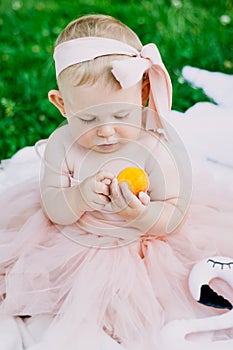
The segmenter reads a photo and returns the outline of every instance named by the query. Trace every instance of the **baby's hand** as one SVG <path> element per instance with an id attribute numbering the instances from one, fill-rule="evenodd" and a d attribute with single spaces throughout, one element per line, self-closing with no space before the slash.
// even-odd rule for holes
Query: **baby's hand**
<path id="1" fill-rule="evenodd" d="M 110 201 L 109 194 L 110 196 L 110 190 L 109 185 L 114 177 L 115 176 L 111 173 L 105 170 L 101 170 L 96 174 L 86 178 L 86 179 L 79 184 L 79 187 L 82 198 L 83 204 L 82 202 L 83 211 L 89 211 L 100 210 L 104 208 Z"/>
<path id="2" fill-rule="evenodd" d="M 126 182 L 122 182 L 119 186 L 117 179 L 115 177 L 110 184 L 110 194 L 112 210 L 123 218 L 128 222 L 132 221 L 142 215 L 144 211 L 150 202 L 150 197 L 146 193 L 142 192 L 139 193 L 138 197 L 130 191 Z"/>

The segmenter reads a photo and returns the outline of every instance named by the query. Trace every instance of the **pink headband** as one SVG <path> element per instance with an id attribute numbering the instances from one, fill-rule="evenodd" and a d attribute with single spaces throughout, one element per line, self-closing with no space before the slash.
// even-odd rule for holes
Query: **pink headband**
<path id="1" fill-rule="evenodd" d="M 108 55 L 124 55 L 130 58 L 123 60 L 116 60 L 112 61 L 112 73 L 124 90 L 134 85 L 142 79 L 144 73 L 147 71 L 150 83 L 149 108 L 157 112 L 158 116 L 156 119 L 159 127 L 162 127 L 161 121 L 159 117 L 166 117 L 171 110 L 172 98 L 172 87 L 169 75 L 162 61 L 159 51 L 155 44 L 148 44 L 144 46 L 140 52 L 131 46 L 123 42 L 112 39 L 100 37 L 83 37 L 63 42 L 55 48 L 54 55 L 56 74 L 57 77 L 63 70 L 72 65 L 83 62 L 92 60 L 98 57 Z"/>

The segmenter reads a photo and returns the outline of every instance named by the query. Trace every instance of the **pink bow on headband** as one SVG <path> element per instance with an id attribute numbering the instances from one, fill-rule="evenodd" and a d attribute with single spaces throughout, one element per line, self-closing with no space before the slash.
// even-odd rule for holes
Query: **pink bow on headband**
<path id="1" fill-rule="evenodd" d="M 125 60 L 116 60 L 111 63 L 113 67 L 112 72 L 115 77 L 124 89 L 131 87 L 142 79 L 144 73 L 148 71 L 150 86 L 150 90 L 149 103 L 148 107 L 156 111 L 160 117 L 166 117 L 171 110 L 172 100 L 172 86 L 170 77 L 163 63 L 159 52 L 155 44 L 148 44 L 143 47 L 139 56 L 130 58 Z"/>
<path id="2" fill-rule="evenodd" d="M 79 63 L 91 60 L 104 55 L 124 55 L 129 57 L 128 59 L 112 61 L 112 73 L 119 82 L 123 89 L 127 89 L 141 80 L 145 72 L 148 72 L 150 87 L 149 103 L 148 107 L 155 111 L 155 117 L 157 121 L 158 127 L 162 127 L 161 117 L 166 117 L 171 110 L 172 98 L 172 87 L 170 77 L 163 63 L 159 52 L 155 44 L 144 45 L 140 53 L 133 47 L 123 42 L 113 39 L 98 37 L 83 37 L 63 42 L 55 48 L 54 57 L 57 77 L 64 69 L 70 66 Z"/>

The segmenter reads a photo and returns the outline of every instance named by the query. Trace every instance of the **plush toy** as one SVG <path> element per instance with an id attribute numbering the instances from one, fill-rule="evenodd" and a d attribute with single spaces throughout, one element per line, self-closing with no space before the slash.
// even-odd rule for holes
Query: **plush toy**
<path id="1" fill-rule="evenodd" d="M 233 350 L 233 339 L 213 341 L 210 339 L 203 339 L 195 342 L 187 339 L 187 335 L 192 333 L 192 334 L 218 330 L 228 329 L 233 327 L 233 311 L 231 303 L 226 299 L 219 295 L 209 286 L 209 282 L 213 279 L 218 278 L 225 280 L 233 289 L 233 258 L 219 256 L 215 256 L 201 261 L 194 266 L 189 277 L 189 286 L 192 296 L 199 302 L 205 305 L 217 308 L 224 308 L 230 310 L 230 311 L 220 315 L 197 319 L 179 320 L 171 321 L 162 328 L 161 333 L 161 343 L 160 350 L 170 350 L 171 348 L 174 350 Z"/>
<path id="2" fill-rule="evenodd" d="M 148 176 L 144 170 L 140 168 L 134 167 L 127 167 L 120 172 L 117 177 L 119 185 L 121 182 L 125 182 L 128 184 L 129 188 L 136 196 L 141 192 L 147 192 L 147 191 L 149 187 L 149 180 Z"/>

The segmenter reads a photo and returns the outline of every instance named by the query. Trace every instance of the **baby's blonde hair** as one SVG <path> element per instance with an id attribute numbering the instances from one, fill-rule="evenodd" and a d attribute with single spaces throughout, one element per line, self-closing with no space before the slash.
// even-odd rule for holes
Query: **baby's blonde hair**
<path id="1" fill-rule="evenodd" d="M 113 17 L 105 15 L 93 14 L 95 15 L 86 15 L 75 20 L 68 24 L 58 37 L 54 46 L 56 46 L 63 42 L 82 37 L 103 37 L 118 40 L 128 44 L 140 51 L 142 47 L 142 43 L 136 34 L 131 29 L 121 22 Z M 91 61 L 76 64 L 67 68 L 58 76 L 57 80 L 59 88 L 61 88 L 64 81 L 68 79 L 73 86 L 90 85 L 94 85 L 99 79 L 102 82 L 110 84 L 113 87 L 119 87 L 119 84 L 111 73 L 111 61 L 115 59 L 123 59 L 127 57 L 120 55 L 111 55 L 99 57 Z"/>

